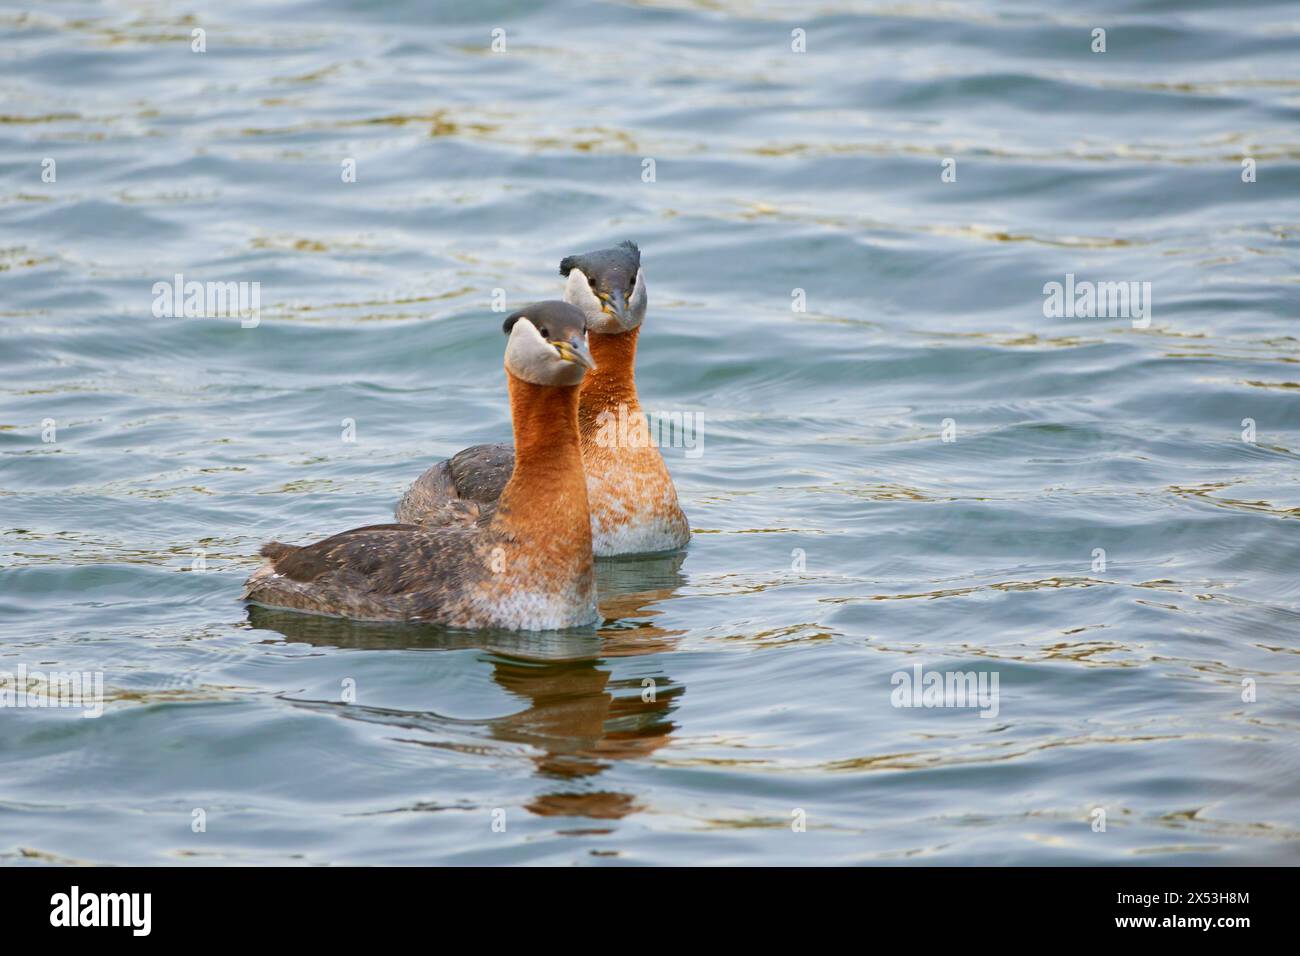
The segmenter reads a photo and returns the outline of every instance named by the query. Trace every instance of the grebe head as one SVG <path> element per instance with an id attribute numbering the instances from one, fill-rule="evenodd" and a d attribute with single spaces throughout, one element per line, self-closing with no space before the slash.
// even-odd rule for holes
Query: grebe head
<path id="1" fill-rule="evenodd" d="M 637 328 L 644 319 L 647 303 L 645 279 L 640 264 L 640 250 L 634 242 L 626 241 L 617 246 L 567 257 L 560 262 L 560 273 L 567 278 L 564 299 L 583 311 L 587 318 L 587 327 L 592 332 L 603 334 L 617 334 Z"/>
<path id="2" fill-rule="evenodd" d="M 532 304 L 510 315 L 503 324 L 503 329 L 509 337 L 505 355 L 505 367 L 517 377 L 534 384 L 549 386 L 566 386 L 579 384 L 586 370 L 594 368 L 595 364 L 588 349 L 586 335 L 586 317 L 578 308 L 557 299 Z"/>

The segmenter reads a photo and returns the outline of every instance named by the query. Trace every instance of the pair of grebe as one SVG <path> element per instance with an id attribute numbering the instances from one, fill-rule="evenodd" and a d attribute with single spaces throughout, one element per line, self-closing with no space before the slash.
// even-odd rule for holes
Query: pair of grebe
<path id="1" fill-rule="evenodd" d="M 637 245 L 627 241 L 616 247 L 563 259 L 559 270 L 566 279 L 564 301 L 539 301 L 506 318 L 505 366 L 515 444 L 473 446 L 430 468 L 411 485 L 396 508 L 397 523 L 358 528 L 300 548 L 273 541 L 260 550 L 267 562 L 249 577 L 244 598 L 256 604 L 359 619 L 425 622 L 460 628 L 554 629 L 593 624 L 597 619 L 593 557 L 663 551 L 684 548 L 691 534 L 660 452 L 647 439 L 611 443 L 610 416 L 645 427 L 634 379 L 635 349 L 648 302 Z"/>

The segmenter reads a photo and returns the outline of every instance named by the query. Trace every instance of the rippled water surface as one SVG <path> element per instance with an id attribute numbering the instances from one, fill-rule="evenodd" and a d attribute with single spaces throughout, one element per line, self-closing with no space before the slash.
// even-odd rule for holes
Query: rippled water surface
<path id="1" fill-rule="evenodd" d="M 177 4 L 120 1 L 0 6 L 0 669 L 102 671 L 106 703 L 98 720 L 68 709 L 0 708 L 0 860 L 100 863 L 1293 863 L 1300 859 L 1300 678 L 1300 13 L 1292 3 L 957 3 L 750 2 Z M 451 634 L 246 611 L 237 596 L 264 540 L 305 541 L 388 517 L 400 490 L 434 459 L 508 434 L 495 289 L 513 305 L 560 294 L 559 257 L 627 238 L 641 243 L 651 296 L 637 374 L 647 407 L 703 415 L 703 454 L 665 449 L 695 536 L 683 556 L 602 562 L 599 630 L 541 636 Z M 261 283 L 261 321 L 154 317 L 152 286 L 174 276 Z M 1044 283 L 1076 280 L 1151 282 L 1151 319 L 1044 317 Z M 997 709 L 894 707 L 893 676 L 917 667 L 998 677 Z"/>

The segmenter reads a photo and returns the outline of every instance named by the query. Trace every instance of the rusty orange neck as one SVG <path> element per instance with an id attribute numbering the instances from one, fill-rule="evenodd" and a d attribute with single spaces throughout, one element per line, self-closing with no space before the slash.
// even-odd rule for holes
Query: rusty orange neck
<path id="1" fill-rule="evenodd" d="M 590 434 L 598 425 L 597 419 L 603 411 L 618 414 L 619 406 L 625 406 L 628 413 L 639 411 L 640 407 L 635 384 L 635 362 L 640 326 L 630 331 L 613 335 L 592 333 L 588 337 L 588 344 L 597 367 L 586 374 L 581 388 L 579 410 L 579 424 L 583 434 Z"/>
<path id="2" fill-rule="evenodd" d="M 515 464 L 512 476 L 501 496 L 502 511 L 508 513 L 512 525 L 524 524 L 541 526 L 540 533 L 547 533 L 549 525 L 558 521 L 566 527 L 576 522 L 587 528 L 586 484 L 578 435 L 578 386 L 541 386 L 520 379 L 507 370 L 507 375 L 515 448 Z"/>

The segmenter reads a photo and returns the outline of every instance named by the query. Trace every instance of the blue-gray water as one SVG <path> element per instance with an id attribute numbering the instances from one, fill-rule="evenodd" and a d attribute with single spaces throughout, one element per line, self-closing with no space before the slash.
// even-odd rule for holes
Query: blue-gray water
<path id="1" fill-rule="evenodd" d="M 0 708 L 0 860 L 99 863 L 1293 863 L 1300 859 L 1300 482 L 1300 17 L 1291 3 L 821 3 L 795 15 L 786 2 L 331 3 L 42 3 L 0 11 L 0 669 L 102 671 L 105 710 Z M 638 376 L 647 407 L 703 415 L 704 453 L 665 452 L 696 534 L 683 560 L 610 561 L 601 568 L 603 625 L 597 632 L 534 637 L 452 635 L 246 612 L 237 594 L 264 540 L 300 542 L 386 518 L 404 485 L 437 457 L 508 434 L 495 289 L 510 306 L 560 293 L 559 257 L 626 238 L 640 241 L 651 293 Z M 998 710 L 893 707 L 892 677 L 914 667 L 998 676 Z M 154 282 L 259 281 L 262 319 L 154 317 Z M 1081 281 L 1151 282 L 1151 319 L 1045 317 L 1044 284 Z"/>

